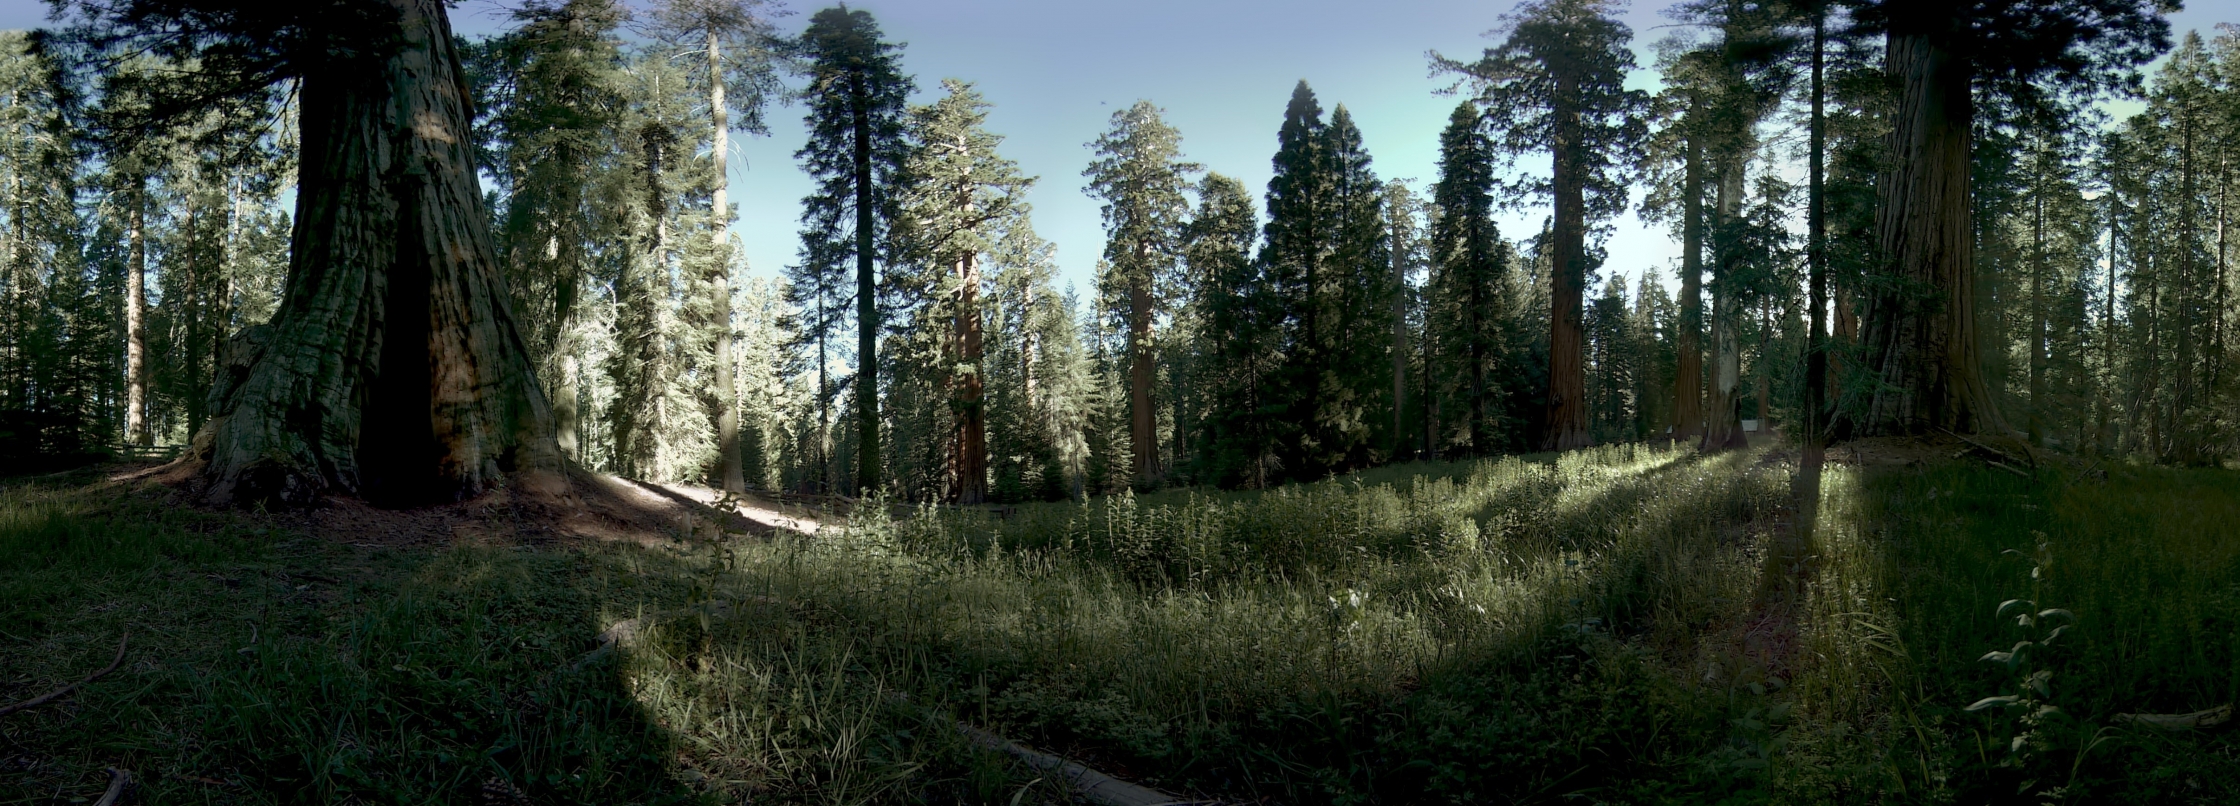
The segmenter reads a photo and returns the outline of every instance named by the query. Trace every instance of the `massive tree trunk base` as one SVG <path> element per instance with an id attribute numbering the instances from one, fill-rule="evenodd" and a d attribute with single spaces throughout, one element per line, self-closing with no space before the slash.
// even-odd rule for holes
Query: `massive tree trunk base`
<path id="1" fill-rule="evenodd" d="M 1870 388 L 1856 391 L 1867 399 L 1855 425 L 1859 435 L 1915 435 L 1947 430 L 1959 433 L 2011 434 L 1983 378 L 1975 317 L 1974 239 L 1969 182 L 1972 115 L 1971 65 L 1939 44 L 1938 34 L 1892 32 L 1888 39 L 1887 70 L 1899 88 L 1899 109 L 1889 138 L 1893 168 L 1882 176 L 1877 228 L 1889 275 L 1866 309 L 1863 376 Z"/>
<path id="2" fill-rule="evenodd" d="M 302 82 L 302 167 L 289 275 L 282 305 L 262 343 L 240 346 L 220 382 L 223 404 L 207 429 L 204 498 L 214 504 L 302 505 L 329 494 L 357 495 L 390 507 L 445 503 L 471 498 L 509 483 L 541 493 L 566 493 L 554 417 L 537 383 L 500 279 L 467 138 L 468 104 L 444 8 L 437 0 L 384 0 L 395 13 L 394 47 L 386 52 L 337 57 L 306 72 Z"/>

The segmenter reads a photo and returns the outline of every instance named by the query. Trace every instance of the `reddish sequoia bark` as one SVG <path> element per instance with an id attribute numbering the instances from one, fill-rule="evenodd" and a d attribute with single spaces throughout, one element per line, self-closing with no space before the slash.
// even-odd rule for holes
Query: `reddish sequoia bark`
<path id="1" fill-rule="evenodd" d="M 1870 298 L 1865 313 L 1865 371 L 1874 383 L 1858 429 L 1863 434 L 1915 434 L 1941 429 L 2005 434 L 2009 431 L 1982 377 L 1975 317 L 1975 279 L 1969 179 L 1972 116 L 1971 65 L 1940 40 L 1961 35 L 1959 22 L 1952 19 L 1907 20 L 1909 27 L 1891 29 L 1885 68 L 1900 90 L 1890 140 L 1892 168 L 1881 177 L 1877 230 L 1892 282 Z"/>
<path id="2" fill-rule="evenodd" d="M 538 493 L 564 493 L 553 416 L 537 384 L 496 263 L 468 142 L 469 103 L 444 8 L 438 0 L 376 0 L 394 14 L 394 30 L 366 32 L 365 42 L 389 41 L 388 47 L 333 57 L 306 70 L 301 82 L 302 147 L 297 219 L 287 289 L 267 340 L 223 396 L 223 409 L 206 430 L 207 498 L 217 503 L 307 503 L 323 493 L 355 493 L 393 505 L 457 500 L 491 489 L 513 472 Z"/>
<path id="3" fill-rule="evenodd" d="M 964 368 L 953 379 L 956 404 L 955 466 L 958 503 L 968 505 L 985 503 L 988 477 L 984 375 L 980 372 L 984 356 L 984 333 L 979 300 L 981 280 L 975 254 L 967 252 L 958 259 L 957 270 L 959 282 L 954 327 L 956 356 L 952 365 Z"/>
<path id="4" fill-rule="evenodd" d="M 1585 212 L 1584 189 L 1579 167 L 1580 113 L 1574 105 L 1577 96 L 1576 79 L 1567 76 L 1559 78 L 1553 115 L 1555 133 L 1552 139 L 1554 207 L 1551 234 L 1552 303 L 1548 413 L 1548 433 L 1544 449 L 1559 451 L 1592 445 L 1584 404 L 1583 315 Z"/>

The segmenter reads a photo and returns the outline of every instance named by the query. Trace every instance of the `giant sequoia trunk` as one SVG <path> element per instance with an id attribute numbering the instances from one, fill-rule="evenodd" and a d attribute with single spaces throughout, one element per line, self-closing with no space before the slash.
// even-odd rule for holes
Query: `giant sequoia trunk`
<path id="1" fill-rule="evenodd" d="M 372 0 L 394 11 L 393 29 L 367 32 L 368 50 L 335 54 L 305 70 L 301 85 L 301 155 L 297 219 L 286 291 L 268 338 L 222 395 L 222 410 L 207 430 L 207 498 L 219 503 L 305 503 L 324 493 L 355 493 L 389 504 L 454 501 L 493 488 L 515 472 L 541 493 L 564 491 L 552 413 L 537 384 L 499 273 L 470 151 L 468 100 L 443 5 L 437 0 Z"/>
<path id="2" fill-rule="evenodd" d="M 1975 317 L 1975 273 L 1970 191 L 1971 93 L 1972 65 L 1946 43 L 1964 34 L 1961 22 L 1949 14 L 1895 20 L 1887 39 L 1886 70 L 1899 90 L 1890 141 L 1891 167 L 1880 177 L 1877 229 L 1887 274 L 1865 309 L 1864 369 L 1873 384 L 1857 430 L 1864 435 L 1913 434 L 1943 429 L 1962 432 L 2008 432 L 1982 375 Z"/>
<path id="3" fill-rule="evenodd" d="M 1562 77 L 1555 95 L 1552 184 L 1554 199 L 1551 245 L 1551 323 L 1547 450 L 1561 451 L 1592 445 L 1585 409 L 1583 316 L 1585 213 L 1583 178 L 1580 174 L 1580 114 L 1570 99 L 1577 98 L 1576 79 Z"/>

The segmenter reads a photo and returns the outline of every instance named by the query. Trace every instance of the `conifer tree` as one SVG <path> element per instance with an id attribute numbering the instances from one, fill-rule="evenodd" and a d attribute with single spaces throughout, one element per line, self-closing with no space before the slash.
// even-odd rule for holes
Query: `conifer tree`
<path id="1" fill-rule="evenodd" d="M 715 476 L 722 489 L 739 492 L 745 484 L 735 372 L 732 297 L 732 245 L 727 234 L 735 215 L 729 203 L 729 133 L 734 127 L 751 134 L 767 134 L 762 112 L 767 102 L 780 90 L 773 47 L 778 42 L 771 18 L 787 13 L 770 0 L 665 0 L 652 11 L 655 35 L 680 52 L 700 49 L 691 74 L 705 95 L 712 168 L 709 173 L 709 207 L 704 258 L 695 262 L 693 297 L 698 319 L 692 354 L 703 359 L 709 371 L 702 402 L 710 414 L 718 456 Z"/>
<path id="2" fill-rule="evenodd" d="M 875 268 L 902 194 L 909 151 L 906 100 L 915 83 L 899 67 L 900 45 L 886 41 L 869 12 L 838 7 L 818 11 L 794 46 L 808 85 L 802 91 L 810 140 L 797 154 L 806 172 L 817 179 L 818 189 L 803 200 L 803 270 L 829 273 L 843 266 L 842 255 L 853 257 L 857 369 L 854 381 L 857 456 L 854 489 L 867 494 L 881 486 L 878 344 L 882 324 Z M 812 287 L 838 286 L 820 279 Z"/>
<path id="3" fill-rule="evenodd" d="M 1857 434 L 1909 434 L 1935 429 L 2003 434 L 2010 430 L 1985 381 L 1976 316 L 1977 302 L 1970 169 L 1978 87 L 2024 105 L 2058 93 L 2087 94 L 2124 80 L 2131 70 L 2168 46 L 2168 26 L 2149 0 L 2095 0 L 2058 4 L 1885 0 L 1861 5 L 1856 14 L 1865 28 L 1885 34 L 1887 79 L 1899 90 L 1892 109 L 1891 163 L 1880 185 L 1877 231 L 1885 263 L 1865 310 L 1864 358 L 1871 385 L 1853 416 Z"/>
<path id="4" fill-rule="evenodd" d="M 1629 28 L 1614 18 L 1611 0 L 1545 0 L 1524 5 L 1506 18 L 1505 39 L 1476 62 L 1465 63 L 1434 56 L 1438 68 L 1461 73 L 1474 84 L 1498 134 L 1494 139 L 1510 155 L 1546 151 L 1552 158 L 1552 171 L 1546 180 L 1529 178 L 1503 183 L 1512 204 L 1530 196 L 1546 195 L 1554 205 L 1547 254 L 1552 269 L 1547 449 L 1563 450 L 1590 445 L 1584 397 L 1582 312 L 1585 276 L 1588 267 L 1587 236 L 1597 220 L 1616 215 L 1626 204 L 1625 166 L 1645 135 L 1645 94 L 1623 88 L 1627 71 L 1633 67 Z"/>
<path id="5" fill-rule="evenodd" d="M 1451 431 L 1440 432 L 1447 407 L 1439 406 L 1437 417 L 1426 415 L 1429 449 L 1435 457 L 1447 444 L 1462 446 L 1469 453 L 1483 455 L 1518 444 L 1525 436 L 1508 414 L 1501 388 L 1516 351 L 1507 325 L 1511 299 L 1512 252 L 1492 218 L 1495 199 L 1497 158 L 1477 105 L 1467 101 L 1456 108 L 1442 134 L 1438 181 L 1433 186 L 1434 217 L 1430 231 L 1432 273 L 1427 285 L 1426 338 L 1436 365 L 1426 370 L 1427 384 L 1435 379 L 1447 385 L 1439 396 L 1459 404 L 1451 408 L 1460 418 Z M 1427 396 L 1426 406 L 1438 405 Z"/>
<path id="6" fill-rule="evenodd" d="M 1269 459 L 1273 446 L 1272 424 L 1278 412 L 1269 392 L 1279 359 L 1271 312 L 1273 302 L 1263 263 L 1253 259 L 1252 250 L 1261 229 L 1255 206 L 1244 184 L 1230 177 L 1210 172 L 1197 184 L 1197 207 L 1184 235 L 1183 249 L 1193 318 L 1201 325 L 1193 346 L 1203 359 L 1194 363 L 1190 390 L 1203 399 L 1201 426 L 1195 449 L 1196 477 L 1224 486 L 1265 486 L 1269 481 Z"/>
<path id="7" fill-rule="evenodd" d="M 478 99 L 483 122 L 477 129 L 498 207 L 495 236 L 531 352 L 552 402 L 560 450 L 571 458 L 581 459 L 579 432 L 584 422 L 582 381 L 583 309 L 600 247 L 624 224 L 601 206 L 593 189 L 621 168 L 618 141 L 625 104 L 620 45 L 614 35 L 622 11 L 608 0 L 569 0 L 563 3 L 531 3 L 514 12 L 516 29 L 465 51 L 468 71 L 487 86 Z"/>
<path id="8" fill-rule="evenodd" d="M 1416 429 L 1410 428 L 1409 367 L 1417 353 L 1411 343 L 1411 334 L 1419 327 L 1418 314 L 1420 299 L 1417 279 L 1430 265 L 1431 253 L 1425 228 L 1426 202 L 1412 191 L 1405 180 L 1394 179 L 1386 183 L 1384 207 L 1391 272 L 1388 288 L 1392 302 L 1390 358 L 1392 371 L 1390 432 L 1386 444 L 1386 456 L 1394 461 L 1416 456 L 1420 439 Z"/>
<path id="9" fill-rule="evenodd" d="M 1084 172 L 1088 193 L 1101 201 L 1107 239 L 1099 275 L 1100 295 L 1125 326 L 1125 351 L 1107 358 L 1126 364 L 1125 394 L 1130 453 L 1129 472 L 1135 483 L 1150 484 L 1162 477 L 1153 386 L 1156 360 L 1153 327 L 1173 279 L 1184 224 L 1188 215 L 1188 176 L 1201 168 L 1181 159 L 1180 133 L 1164 122 L 1161 110 L 1146 100 L 1113 114 L 1110 129 L 1089 144 L 1098 157 Z"/>
<path id="10" fill-rule="evenodd" d="M 985 130 L 988 103 L 966 81 L 943 80 L 946 95 L 931 105 L 911 110 L 915 155 L 907 170 L 914 182 L 901 204 L 909 257 L 924 268 L 923 276 L 912 285 L 929 308 L 929 324 L 946 334 L 936 352 L 947 408 L 954 420 L 945 439 L 948 471 L 955 501 L 969 505 L 986 501 L 988 477 L 985 353 L 986 314 L 982 299 L 987 282 L 982 261 L 1013 220 L 1028 213 L 1022 196 L 1033 182 L 996 151 L 1003 138 Z"/>

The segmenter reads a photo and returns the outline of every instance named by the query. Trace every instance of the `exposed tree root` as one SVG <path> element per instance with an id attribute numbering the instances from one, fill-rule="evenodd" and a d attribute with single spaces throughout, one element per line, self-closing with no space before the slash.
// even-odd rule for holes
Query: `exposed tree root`
<path id="1" fill-rule="evenodd" d="M 34 698 L 17 703 L 0 706 L 0 717 L 45 705 L 62 697 L 82 686 L 95 681 L 116 669 L 124 658 L 129 644 L 129 632 L 126 632 L 120 642 L 116 655 L 108 665 L 80 680 Z"/>

